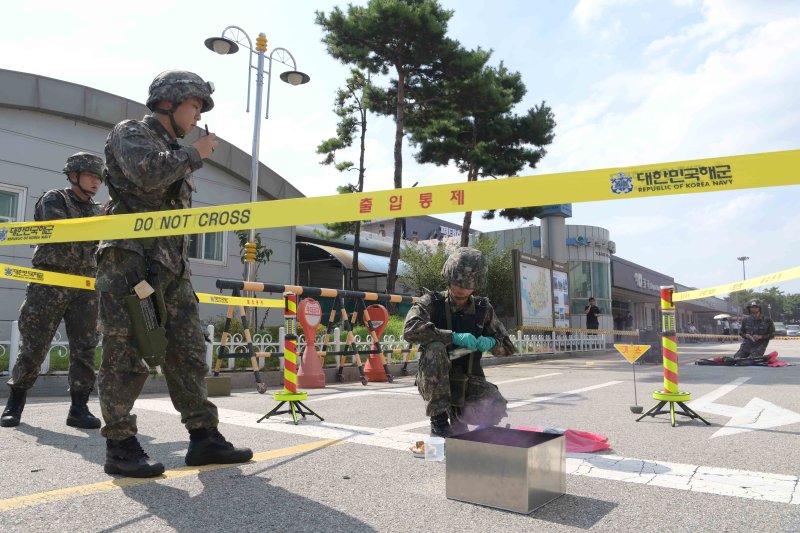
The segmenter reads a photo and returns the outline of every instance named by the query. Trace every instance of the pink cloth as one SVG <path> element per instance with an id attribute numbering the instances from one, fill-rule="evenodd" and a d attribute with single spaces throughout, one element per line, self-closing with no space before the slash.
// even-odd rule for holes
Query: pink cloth
<path id="1" fill-rule="evenodd" d="M 595 434 L 578 430 L 535 427 L 523 426 L 518 426 L 513 429 L 528 431 L 555 433 L 564 434 L 566 441 L 566 451 L 584 453 L 599 451 L 611 448 L 607 435 Z"/>

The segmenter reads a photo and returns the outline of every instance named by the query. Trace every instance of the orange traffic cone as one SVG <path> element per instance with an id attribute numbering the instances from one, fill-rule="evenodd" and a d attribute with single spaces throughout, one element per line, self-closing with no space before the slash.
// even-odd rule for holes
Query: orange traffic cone
<path id="1" fill-rule="evenodd" d="M 363 318 L 369 330 L 374 333 L 373 339 L 380 339 L 385 328 L 388 322 L 388 312 L 384 306 L 377 304 L 372 304 L 366 308 L 363 314 Z M 383 353 L 371 353 L 364 368 L 364 372 L 370 382 L 393 382 L 393 377 L 389 371 Z M 372 346 L 372 350 L 376 350 L 380 349 L 379 343 L 373 342 Z"/>
<path id="2" fill-rule="evenodd" d="M 303 327 L 306 340 L 306 346 L 302 356 L 302 360 L 297 373 L 297 385 L 302 388 L 325 388 L 325 376 L 320 358 L 314 344 L 317 327 L 321 320 L 322 312 L 320 304 L 311 298 L 306 298 L 299 303 L 297 310 L 297 316 Z"/>

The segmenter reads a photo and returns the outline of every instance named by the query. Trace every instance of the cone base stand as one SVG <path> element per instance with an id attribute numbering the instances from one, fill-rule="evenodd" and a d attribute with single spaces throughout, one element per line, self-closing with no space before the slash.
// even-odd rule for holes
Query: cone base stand
<path id="1" fill-rule="evenodd" d="M 370 382 L 393 382 L 393 376 L 388 371 L 388 366 L 383 360 L 380 354 L 370 354 L 364 367 L 364 373 Z"/>
<path id="2" fill-rule="evenodd" d="M 312 415 L 316 417 L 321 421 L 325 420 L 304 404 L 301 401 L 307 399 L 307 392 L 301 392 L 293 393 L 285 390 L 274 394 L 274 399 L 279 402 L 273 409 L 256 421 L 259 423 L 263 420 L 276 415 L 285 414 L 291 414 L 295 425 L 298 425 L 298 415 L 305 419 L 307 415 Z M 280 410 L 286 404 L 288 404 L 288 408 Z"/>
<path id="3" fill-rule="evenodd" d="M 684 403 L 691 400 L 691 394 L 688 392 L 682 392 L 672 393 L 661 391 L 654 391 L 652 395 L 654 399 L 658 401 L 656 405 L 636 419 L 637 422 L 648 416 L 654 417 L 660 414 L 670 414 L 672 427 L 676 427 L 676 414 L 687 417 L 691 419 L 699 419 L 707 425 L 711 424 Z M 669 402 L 669 410 L 663 410 L 662 408 Z M 675 411 L 675 403 L 679 406 L 682 411 Z"/>

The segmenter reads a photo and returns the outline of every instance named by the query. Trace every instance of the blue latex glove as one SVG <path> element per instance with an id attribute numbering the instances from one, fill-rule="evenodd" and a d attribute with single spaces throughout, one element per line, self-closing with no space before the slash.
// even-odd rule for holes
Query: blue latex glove
<path id="1" fill-rule="evenodd" d="M 497 342 L 495 338 L 491 337 L 481 336 L 477 338 L 476 345 L 477 350 L 482 352 L 486 352 L 494 348 Z"/>
<path id="2" fill-rule="evenodd" d="M 477 339 L 473 334 L 469 333 L 452 333 L 452 343 L 457 346 L 461 346 L 470 350 L 477 350 Z"/>

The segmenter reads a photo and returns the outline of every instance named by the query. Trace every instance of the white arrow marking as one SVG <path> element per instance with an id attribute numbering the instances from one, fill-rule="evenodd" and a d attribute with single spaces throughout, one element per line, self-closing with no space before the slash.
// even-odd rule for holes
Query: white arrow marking
<path id="1" fill-rule="evenodd" d="M 736 434 L 756 430 L 766 429 L 788 425 L 800 422 L 800 414 L 780 407 L 759 398 L 753 398 L 745 407 L 740 409 L 736 416 L 732 417 L 725 426 L 712 435 L 712 438 Z"/>
<path id="2" fill-rule="evenodd" d="M 800 414 L 780 407 L 759 398 L 754 398 L 744 407 L 740 407 L 714 403 L 718 399 L 727 394 L 750 379 L 749 377 L 740 377 L 728 384 L 720 387 L 709 393 L 689 403 L 690 407 L 694 410 L 723 416 L 730 418 L 726 425 L 713 434 L 711 438 L 733 435 L 751 431 L 761 430 L 788 425 L 800 422 Z"/>

